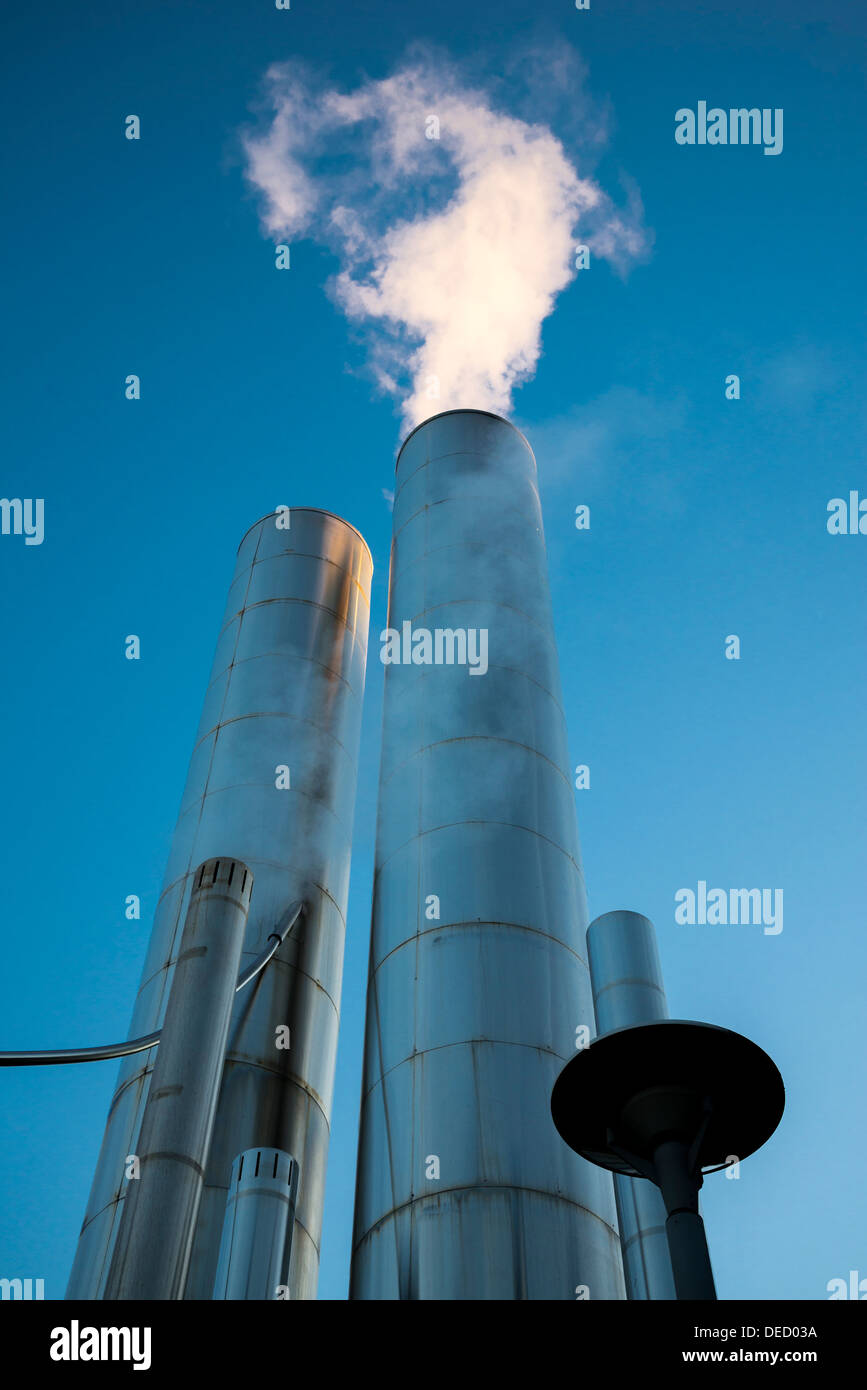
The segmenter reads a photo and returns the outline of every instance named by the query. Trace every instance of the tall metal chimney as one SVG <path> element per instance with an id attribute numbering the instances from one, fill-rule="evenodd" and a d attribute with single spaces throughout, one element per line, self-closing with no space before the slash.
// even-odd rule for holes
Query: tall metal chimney
<path id="1" fill-rule="evenodd" d="M 411 433 L 398 456 L 389 596 L 389 651 L 400 636 L 399 664 L 387 664 L 360 1139 L 350 1297 L 357 1299 L 623 1299 L 624 1289 L 612 1181 L 562 1144 L 551 1121 L 548 1100 L 554 1080 L 576 1047 L 576 1029 L 593 1027 L 593 1007 L 585 952 L 586 908 L 534 457 L 525 437 L 506 420 L 479 410 L 438 414 Z"/>
<path id="2" fill-rule="evenodd" d="M 255 523 L 241 543 L 131 1026 L 131 1036 L 147 1035 L 162 1025 L 195 869 L 203 860 L 232 855 L 250 867 L 256 882 L 241 958 L 242 969 L 257 957 L 291 902 L 303 898 L 305 911 L 262 975 L 236 996 L 185 1297 L 212 1299 L 234 1160 L 254 1147 L 278 1151 L 297 1166 L 297 1194 L 288 1281 L 291 1299 L 315 1298 L 340 997 L 345 921 L 372 565 L 368 549 L 357 530 L 329 513 L 312 509 L 280 510 Z M 101 1299 L 126 1191 L 126 1156 L 135 1153 L 154 1063 L 154 1049 L 127 1058 L 121 1068 L 69 1284 L 68 1299 Z"/>

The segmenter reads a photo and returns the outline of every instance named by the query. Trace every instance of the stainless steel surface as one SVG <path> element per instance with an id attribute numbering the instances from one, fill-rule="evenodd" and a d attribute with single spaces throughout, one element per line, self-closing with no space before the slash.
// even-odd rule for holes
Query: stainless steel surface
<path id="1" fill-rule="evenodd" d="M 38 1065 L 80 1063 L 124 1057 L 145 1050 L 159 1043 L 161 1034 L 158 1030 L 143 1037 L 108 1045 L 74 1049 L 0 1052 L 0 1066 Z M 235 987 L 235 992 L 241 991 L 265 968 L 295 924 L 303 911 L 303 902 L 296 902 L 290 906 L 279 925 L 269 937 L 266 946 L 257 958 L 244 970 Z"/>
<path id="2" fill-rule="evenodd" d="M 388 619 L 392 629 L 485 629 L 488 633 L 488 671 L 475 677 L 463 665 L 387 665 L 351 1295 L 352 1299 L 576 1299 L 621 1299 L 624 1292 L 611 1177 L 571 1152 L 555 1132 L 548 1105 L 553 1082 L 575 1046 L 576 1028 L 594 1023 L 584 940 L 586 909 L 557 656 L 554 642 L 535 461 L 525 438 L 506 421 L 483 412 L 456 410 L 430 419 L 410 435 L 398 457 Z"/>
<path id="3" fill-rule="evenodd" d="M 224 857 L 204 862 L 197 871 L 184 926 L 137 1148 L 138 1176 L 130 1177 L 104 1294 L 107 1300 L 180 1300 L 183 1296 L 217 1103 L 228 1031 L 253 883 L 249 867 L 235 859 Z"/>
<path id="4" fill-rule="evenodd" d="M 357 531 L 339 518 L 311 509 L 292 509 L 289 529 L 279 529 L 272 514 L 253 525 L 241 542 L 130 1032 L 150 1032 L 161 1024 L 193 869 L 205 858 L 230 851 L 249 864 L 256 878 L 256 899 L 248 923 L 242 967 L 255 961 L 289 904 L 303 898 L 307 910 L 269 966 L 235 1001 L 223 1081 L 187 1287 L 187 1298 L 211 1299 L 232 1162 L 239 1151 L 262 1145 L 295 1154 L 301 1169 L 289 1281 L 292 1298 L 315 1298 L 340 994 L 353 808 L 369 614 L 370 554 Z M 133 1152 L 153 1062 L 152 1052 L 122 1064 L 67 1294 L 71 1298 L 100 1298 L 123 1191 L 124 1157 Z M 276 788 L 276 766 L 290 766 L 290 789 Z M 290 1027 L 291 1048 L 278 1051 L 276 1028 Z"/>
<path id="5" fill-rule="evenodd" d="M 647 917 L 631 911 L 613 911 L 596 918 L 586 932 L 597 1028 L 600 1035 L 624 1027 L 668 1018 L 668 1010 L 654 927 Z M 674 1300 L 676 1295 L 665 1227 L 666 1209 L 659 1189 L 649 1182 L 617 1174 L 614 1178 L 627 1296 L 634 1300 Z"/>
<path id="6" fill-rule="evenodd" d="M 215 1300 L 248 1300 L 271 1301 L 286 1298 L 292 1231 L 299 1175 L 298 1164 L 290 1155 L 275 1149 L 252 1149 L 238 1156 L 234 1162 L 227 1201 L 213 1296 Z"/>

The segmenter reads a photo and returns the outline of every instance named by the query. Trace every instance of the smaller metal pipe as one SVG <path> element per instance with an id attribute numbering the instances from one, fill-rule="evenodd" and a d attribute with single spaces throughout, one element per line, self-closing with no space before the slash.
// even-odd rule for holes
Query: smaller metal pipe
<path id="1" fill-rule="evenodd" d="M 602 1034 L 627 1026 L 668 1018 L 668 1009 L 654 926 L 645 915 L 622 909 L 598 916 L 587 929 L 587 943 L 597 1029 Z M 658 1189 L 646 1180 L 614 1174 L 614 1184 L 628 1300 L 672 1300 L 677 1297 L 666 1236 L 666 1210 Z"/>
<path id="2" fill-rule="evenodd" d="M 104 1060 L 135 1054 L 158 1044 L 162 1033 L 158 1030 L 140 1038 L 109 1045 L 75 1049 L 0 1052 L 0 1066 L 21 1066 L 77 1063 Z M 274 931 L 267 939 L 268 944 L 252 964 L 241 974 L 235 987 L 235 993 L 240 992 L 265 968 L 297 922 L 304 909 L 304 901 L 297 901 L 287 909 Z"/>
<path id="3" fill-rule="evenodd" d="M 288 1275 L 300 1166 L 292 1156 L 281 1150 L 265 1147 L 248 1150 L 236 1157 L 232 1168 L 213 1295 L 214 1300 L 247 1300 L 272 1301 L 288 1298 Z"/>
<path id="4" fill-rule="evenodd" d="M 600 1035 L 622 1027 L 668 1018 L 668 1011 L 664 983 L 653 924 L 646 916 L 633 911 L 619 910 L 606 913 L 593 920 L 586 933 L 597 1026 Z"/>
<path id="5" fill-rule="evenodd" d="M 103 1296 L 107 1300 L 177 1300 L 183 1297 L 213 1127 L 252 888 L 252 873 L 236 859 L 207 860 L 196 872 L 168 998 L 162 1031 L 138 1141 L 138 1174 L 127 1182 L 117 1236 Z"/>

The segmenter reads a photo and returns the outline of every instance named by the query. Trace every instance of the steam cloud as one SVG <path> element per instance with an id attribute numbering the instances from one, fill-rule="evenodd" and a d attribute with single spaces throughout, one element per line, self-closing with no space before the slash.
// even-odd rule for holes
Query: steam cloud
<path id="1" fill-rule="evenodd" d="M 514 386 L 533 374 L 541 352 L 541 326 L 557 296 L 574 277 L 578 242 L 620 269 L 645 249 L 639 206 L 621 213 L 592 178 L 580 178 L 550 128 L 496 112 L 487 93 L 464 86 L 455 69 L 442 60 L 422 55 L 382 81 L 368 81 L 351 94 L 321 87 L 299 64 L 274 65 L 266 75 L 268 125 L 243 137 L 248 180 L 263 196 L 263 230 L 278 241 L 310 235 L 336 251 L 342 267 L 330 287 L 348 318 L 376 325 L 367 345 L 379 386 L 403 400 L 404 423 L 409 427 L 441 410 L 468 406 L 507 414 Z"/>

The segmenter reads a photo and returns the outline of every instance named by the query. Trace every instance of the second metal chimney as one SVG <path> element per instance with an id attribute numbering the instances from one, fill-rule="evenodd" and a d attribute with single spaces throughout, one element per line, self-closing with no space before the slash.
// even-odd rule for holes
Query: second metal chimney
<path id="1" fill-rule="evenodd" d="M 461 410 L 434 416 L 409 435 L 398 457 L 393 522 L 383 732 L 351 1292 L 352 1299 L 527 1300 L 623 1299 L 624 1289 L 611 1178 L 568 1150 L 550 1121 L 549 1096 L 555 1078 L 575 1049 L 576 1029 L 593 1026 L 593 1008 L 585 952 L 586 908 L 534 457 L 524 436 L 504 419 L 481 411 Z"/>

